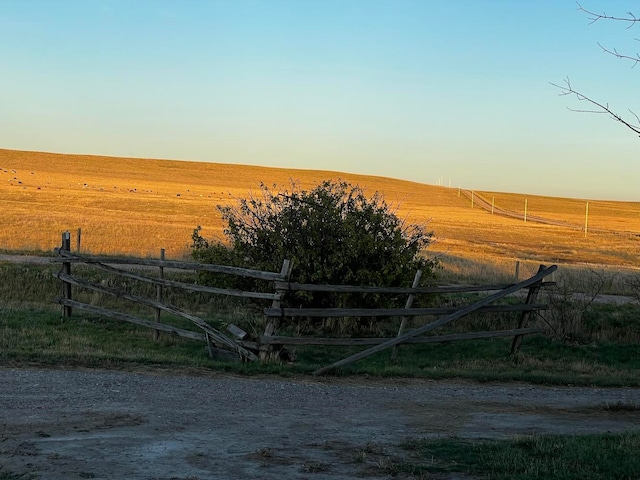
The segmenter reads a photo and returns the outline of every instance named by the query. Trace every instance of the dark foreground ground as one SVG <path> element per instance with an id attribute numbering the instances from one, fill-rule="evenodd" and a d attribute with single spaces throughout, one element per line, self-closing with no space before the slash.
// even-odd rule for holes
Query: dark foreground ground
<path id="1" fill-rule="evenodd" d="M 618 432 L 640 429 L 639 411 L 613 412 L 602 406 L 618 404 L 640 404 L 640 389 L 603 389 L 544 387 L 514 384 L 500 385 L 412 380 L 369 381 L 360 379 L 291 380 L 276 378 L 245 378 L 211 374 L 180 374 L 168 372 L 117 372 L 90 370 L 49 370 L 0 368 L 0 478 L 8 474 L 32 473 L 37 478 L 56 480 L 89 478 L 114 479 L 319 479 L 390 478 L 380 466 L 409 453 L 398 447 L 404 440 L 437 436 L 456 436 L 464 438 L 504 438 L 530 434 Z"/>

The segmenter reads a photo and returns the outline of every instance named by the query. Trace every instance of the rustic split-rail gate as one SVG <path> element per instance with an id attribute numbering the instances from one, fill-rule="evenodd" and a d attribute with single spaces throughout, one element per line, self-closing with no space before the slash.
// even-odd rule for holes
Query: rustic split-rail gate
<path id="1" fill-rule="evenodd" d="M 421 272 L 417 271 L 412 287 L 393 287 L 303 284 L 290 282 L 292 265 L 285 259 L 280 272 L 271 272 L 219 265 L 164 260 L 164 255 L 159 259 L 138 259 L 82 255 L 71 253 L 70 234 L 66 231 L 62 237 L 62 247 L 55 249 L 62 267 L 56 275 L 63 284 L 63 295 L 58 301 L 63 307 L 64 316 L 69 318 L 75 308 L 153 329 L 157 333 L 166 332 L 190 339 L 206 342 L 209 355 L 232 354 L 245 361 L 267 361 L 277 356 L 277 352 L 285 346 L 306 345 L 341 346 L 368 346 L 369 348 L 315 371 L 316 375 L 352 363 L 386 349 L 393 348 L 393 356 L 397 355 L 397 348 L 402 344 L 432 343 L 498 337 L 512 337 L 511 354 L 518 351 L 524 335 L 540 332 L 540 327 L 527 325 L 532 314 L 548 308 L 547 304 L 536 303 L 540 289 L 553 283 L 544 281 L 558 267 L 541 265 L 537 273 L 528 279 L 509 285 L 419 287 Z M 163 287 L 177 288 L 185 291 L 272 301 L 271 305 L 264 309 L 265 329 L 260 338 L 248 340 L 246 332 L 234 325 L 228 325 L 228 334 L 215 328 L 198 316 L 163 302 Z M 279 328 L 287 318 L 381 318 L 398 317 L 402 319 L 396 336 L 392 338 L 338 338 L 296 337 L 278 335 Z M 288 293 L 302 291 L 396 295 L 407 295 L 404 308 L 289 308 L 281 306 Z M 505 330 L 424 336 L 424 334 L 472 313 L 487 313 L 492 312 L 520 312 L 517 328 Z M 273 292 L 244 291 L 211 287 L 164 278 L 165 269 L 217 273 L 256 279 L 273 284 Z M 72 264 L 91 265 L 109 274 L 156 285 L 156 299 L 135 295 L 101 284 L 95 283 L 72 274 Z M 73 286 L 148 306 L 155 311 L 155 321 L 73 300 Z M 412 308 L 416 295 L 456 294 L 468 292 L 493 292 L 464 307 Z M 199 330 L 195 331 L 176 327 L 161 321 L 162 311 L 190 320 Z M 523 303 L 496 306 L 495 302 L 524 289 L 528 291 Z M 432 321 L 410 331 L 406 331 L 407 320 L 412 317 L 438 317 Z M 159 275 L 147 275 L 147 271 L 156 269 Z"/>

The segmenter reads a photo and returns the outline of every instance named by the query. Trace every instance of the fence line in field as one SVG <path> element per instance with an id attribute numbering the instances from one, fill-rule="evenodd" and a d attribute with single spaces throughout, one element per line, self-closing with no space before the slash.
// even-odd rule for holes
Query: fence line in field
<path id="1" fill-rule="evenodd" d="M 70 317 L 74 308 L 124 321 L 155 330 L 154 339 L 162 331 L 193 340 L 206 341 L 210 356 L 232 354 L 246 361 L 267 361 L 276 359 L 284 346 L 307 345 L 342 346 L 371 346 L 367 350 L 329 366 L 319 369 L 316 374 L 351 363 L 378 351 L 393 347 L 395 357 L 399 345 L 447 342 L 483 338 L 514 337 L 511 353 L 517 352 L 524 335 L 539 332 L 541 328 L 527 325 L 533 313 L 549 308 L 546 304 L 536 302 L 538 290 L 550 284 L 543 279 L 556 270 L 556 266 L 547 267 L 541 266 L 537 274 L 528 279 L 509 285 L 419 287 L 420 271 L 411 287 L 398 287 L 306 284 L 290 282 L 292 264 L 285 259 L 279 273 L 220 265 L 164 260 L 161 252 L 161 259 L 140 259 L 83 255 L 71 252 L 70 233 L 64 232 L 62 239 L 62 247 L 55 249 L 62 267 L 55 275 L 63 284 L 63 296 L 58 301 L 63 307 L 64 317 Z M 182 291 L 270 301 L 271 305 L 264 308 L 265 326 L 263 334 L 254 339 L 236 325 L 229 325 L 228 334 L 218 330 L 196 315 L 165 303 L 162 288 L 176 288 Z M 396 338 L 343 338 L 289 337 L 278 334 L 284 322 L 290 323 L 301 318 L 377 318 L 400 317 L 402 321 Z M 286 304 L 287 296 L 295 292 L 323 292 L 340 294 L 353 293 L 406 296 L 405 308 L 292 308 Z M 425 337 L 421 335 L 471 313 L 487 314 L 513 312 L 520 314 L 517 328 L 494 331 L 454 334 Z M 271 282 L 274 292 L 247 291 L 199 285 L 165 278 L 165 268 L 191 271 L 219 273 Z M 90 265 L 106 273 L 157 286 L 154 299 L 128 293 L 84 279 L 71 273 L 73 264 Z M 73 287 L 109 295 L 151 308 L 155 314 L 155 321 L 73 300 Z M 413 300 L 418 295 L 460 294 L 469 292 L 496 292 L 470 305 L 459 307 L 412 308 Z M 192 321 L 199 331 L 191 331 L 161 322 L 161 311 Z M 528 290 L 527 298 L 523 303 L 495 306 L 494 302 L 522 289 Z M 412 317 L 439 317 L 437 320 L 408 332 L 404 331 L 407 319 Z M 146 275 L 140 270 L 132 271 L 131 267 L 146 269 L 158 269 L 159 277 Z"/>

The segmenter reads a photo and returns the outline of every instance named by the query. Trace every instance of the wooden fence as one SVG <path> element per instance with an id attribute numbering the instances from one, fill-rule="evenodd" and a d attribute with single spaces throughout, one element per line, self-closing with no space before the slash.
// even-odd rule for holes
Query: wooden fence
<path id="1" fill-rule="evenodd" d="M 270 272 L 218 265 L 149 259 L 138 259 L 114 257 L 99 257 L 75 254 L 70 251 L 70 233 L 65 231 L 62 236 L 62 247 L 55 250 L 63 267 L 55 276 L 62 281 L 63 289 L 63 296 L 57 300 L 63 307 L 64 317 L 70 317 L 74 308 L 109 317 L 180 336 L 189 339 L 206 341 L 211 356 L 229 351 L 236 353 L 241 359 L 254 361 L 259 359 L 255 353 L 248 349 L 226 334 L 214 328 L 201 318 L 162 301 L 162 287 L 176 288 L 189 292 L 198 292 L 219 295 L 267 300 L 272 300 L 273 307 L 279 305 L 280 293 L 244 291 L 211 287 L 172 280 L 163 278 L 165 269 L 175 269 L 183 271 L 200 271 L 225 274 L 262 280 L 271 282 L 288 280 L 288 260 L 283 267 L 283 273 Z M 85 264 L 94 266 L 101 270 L 118 276 L 156 285 L 157 294 L 155 299 L 134 295 L 105 285 L 92 282 L 72 274 L 71 264 Z M 74 300 L 72 286 L 112 296 L 152 308 L 155 312 L 155 322 L 126 313 L 110 310 Z M 162 311 L 187 319 L 199 328 L 202 332 L 187 330 L 160 322 L 160 315 Z M 144 275 L 142 269 L 155 269 L 159 270 L 159 277 Z"/>
<path id="2" fill-rule="evenodd" d="M 448 342 L 481 338 L 514 337 L 510 352 L 517 353 L 524 335 L 539 332 L 541 328 L 527 326 L 532 313 L 549 308 L 546 304 L 536 303 L 540 289 L 550 284 L 543 280 L 557 269 L 556 265 L 548 267 L 541 265 L 537 274 L 525 280 L 507 285 L 419 287 L 421 272 L 417 272 L 412 287 L 387 287 L 303 284 L 290 282 L 291 266 L 289 260 L 284 261 L 280 272 L 269 272 L 218 265 L 149 259 L 136 259 L 80 255 L 70 252 L 70 234 L 65 231 L 61 248 L 56 250 L 63 268 L 56 275 L 63 283 L 63 297 L 58 300 L 64 308 L 64 316 L 71 316 L 73 308 L 77 308 L 191 339 L 206 341 L 211 356 L 230 351 L 244 360 L 254 361 L 260 359 L 264 361 L 274 358 L 284 346 L 307 345 L 342 346 L 370 346 L 365 350 L 317 370 L 314 374 L 321 374 L 331 369 L 346 365 L 388 348 L 394 348 L 393 356 L 397 355 L 399 344 Z M 265 330 L 259 338 L 249 339 L 247 333 L 232 324 L 228 329 L 231 335 L 219 331 L 197 316 L 162 302 L 162 287 L 178 288 L 187 291 L 271 301 L 271 306 L 264 308 Z M 277 335 L 284 323 L 290 324 L 293 318 L 381 318 L 398 317 L 402 319 L 396 336 L 392 338 L 340 338 L 294 337 Z M 406 296 L 404 308 L 289 308 L 283 302 L 291 292 L 331 292 L 339 294 L 351 293 Z M 258 292 L 209 287 L 166 279 L 163 274 L 166 268 L 194 271 L 215 272 L 267 281 L 273 283 L 273 292 Z M 488 313 L 493 312 L 520 312 L 517 328 L 504 330 L 428 336 L 424 334 L 472 313 Z M 111 274 L 156 285 L 157 294 L 155 299 L 141 297 L 88 281 L 72 274 L 71 265 L 76 263 L 89 264 Z M 154 321 L 76 301 L 73 297 L 72 286 L 107 294 L 150 307 L 156 312 Z M 466 306 L 454 307 L 412 308 L 417 295 L 461 294 L 469 292 L 493 292 Z M 161 322 L 159 313 L 163 311 L 191 320 L 203 333 L 178 328 Z M 496 301 L 524 289 L 528 290 L 526 299 L 518 304 L 494 305 Z M 405 332 L 408 319 L 413 317 L 438 317 L 437 319 L 411 331 Z M 158 269 L 159 276 L 144 275 L 138 268 Z"/>

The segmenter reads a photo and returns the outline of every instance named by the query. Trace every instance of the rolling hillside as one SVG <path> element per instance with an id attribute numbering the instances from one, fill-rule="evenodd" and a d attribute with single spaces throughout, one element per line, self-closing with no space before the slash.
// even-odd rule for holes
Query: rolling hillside
<path id="1" fill-rule="evenodd" d="M 0 221 L 0 249 L 31 249 L 50 250 L 59 245 L 61 231 L 82 228 L 82 248 L 95 253 L 156 255 L 162 247 L 170 258 L 187 255 L 192 230 L 201 224 L 204 236 L 222 238 L 222 223 L 215 206 L 258 191 L 260 183 L 287 186 L 292 179 L 308 188 L 327 178 L 342 179 L 360 185 L 370 192 L 380 191 L 401 217 L 412 223 L 427 223 L 437 236 L 430 252 L 466 258 L 528 259 L 543 262 L 589 263 L 635 266 L 640 264 L 640 203 L 589 201 L 589 228 L 595 231 L 586 236 L 579 228 L 584 222 L 586 200 L 581 200 L 490 192 L 476 192 L 504 210 L 522 212 L 527 198 L 529 215 L 559 220 L 577 226 L 573 228 L 539 224 L 492 214 L 474 204 L 457 190 L 388 178 L 315 170 L 297 170 L 227 164 L 43 153 L 0 149 L 0 195 L 2 206 Z M 599 233 L 595 230 L 608 230 L 613 232 Z"/>

